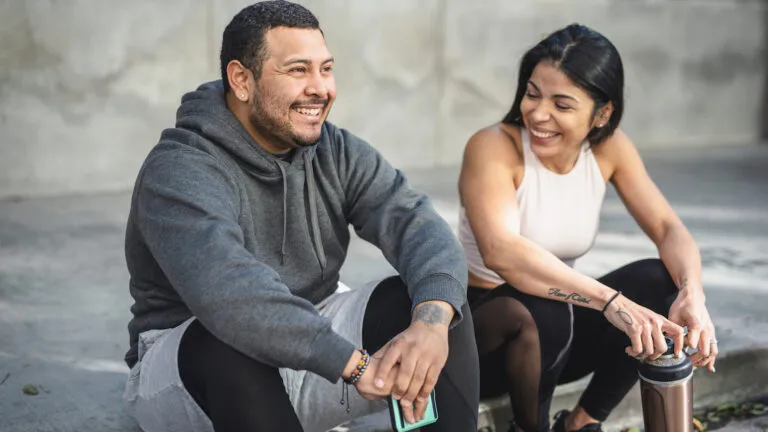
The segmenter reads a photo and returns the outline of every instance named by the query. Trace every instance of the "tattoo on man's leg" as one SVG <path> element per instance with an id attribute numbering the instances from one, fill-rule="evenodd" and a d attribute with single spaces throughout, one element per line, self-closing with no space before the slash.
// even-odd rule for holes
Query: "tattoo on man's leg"
<path id="1" fill-rule="evenodd" d="M 436 324 L 443 324 L 448 325 L 450 322 L 449 314 L 439 306 L 434 304 L 426 304 L 419 307 L 415 312 L 413 321 L 419 321 L 429 325 Z"/>
<path id="2" fill-rule="evenodd" d="M 634 322 L 632 317 L 629 313 L 622 309 L 620 309 L 615 313 L 617 313 L 622 321 L 629 325 L 633 325 Z"/>

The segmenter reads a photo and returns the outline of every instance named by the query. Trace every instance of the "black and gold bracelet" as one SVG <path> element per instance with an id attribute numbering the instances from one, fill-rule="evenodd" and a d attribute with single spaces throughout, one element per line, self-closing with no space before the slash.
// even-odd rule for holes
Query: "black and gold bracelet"
<path id="1" fill-rule="evenodd" d="M 356 383 L 360 378 L 367 368 L 370 361 L 370 357 L 367 351 L 363 349 L 357 351 L 359 351 L 362 355 L 362 357 L 357 364 L 355 369 L 352 373 L 349 379 L 345 379 L 345 383 L 352 385 Z"/>
<path id="2" fill-rule="evenodd" d="M 342 396 L 340 402 L 341 405 L 345 405 L 345 398 L 347 402 L 347 407 L 346 409 L 347 413 L 351 413 L 351 402 L 349 398 L 349 391 L 348 389 L 349 385 L 353 385 L 358 382 L 370 363 L 370 356 L 365 349 L 359 349 L 358 351 L 362 354 L 362 358 L 358 362 L 354 370 L 349 378 L 344 378 L 342 386 Z"/>

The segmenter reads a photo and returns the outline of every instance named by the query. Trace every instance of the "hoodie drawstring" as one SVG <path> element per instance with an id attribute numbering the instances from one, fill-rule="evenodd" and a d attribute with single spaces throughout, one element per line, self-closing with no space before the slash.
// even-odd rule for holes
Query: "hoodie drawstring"
<path id="1" fill-rule="evenodd" d="M 285 169 L 278 162 L 277 165 L 280 170 L 282 175 L 283 193 L 283 229 L 281 251 L 281 265 L 284 265 L 286 253 L 285 250 L 287 231 L 287 194 L 288 196 L 287 182 Z"/>
<path id="2" fill-rule="evenodd" d="M 316 202 L 315 182 L 312 164 L 309 158 L 308 152 L 304 152 L 303 155 L 305 167 L 308 192 L 308 196 L 310 215 L 310 220 L 312 232 L 312 237 L 315 249 L 315 252 L 321 268 L 321 276 L 324 281 L 324 272 L 327 262 L 320 234 L 319 224 L 317 215 Z"/>

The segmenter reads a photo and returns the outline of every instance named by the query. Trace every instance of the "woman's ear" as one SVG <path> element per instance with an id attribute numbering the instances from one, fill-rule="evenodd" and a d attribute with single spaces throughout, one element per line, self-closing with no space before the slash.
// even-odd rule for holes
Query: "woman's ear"
<path id="1" fill-rule="evenodd" d="M 609 101 L 606 105 L 599 109 L 594 118 L 592 127 L 602 128 L 607 124 L 610 119 L 614 109 L 612 102 Z"/>

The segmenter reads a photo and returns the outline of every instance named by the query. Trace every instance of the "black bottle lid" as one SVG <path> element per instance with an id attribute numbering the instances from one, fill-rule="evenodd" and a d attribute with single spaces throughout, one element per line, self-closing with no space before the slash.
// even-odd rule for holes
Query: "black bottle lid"
<path id="1" fill-rule="evenodd" d="M 655 360 L 649 360 L 641 363 L 638 370 L 642 379 L 658 382 L 674 382 L 682 380 L 689 377 L 693 371 L 693 365 L 691 361 L 687 356 L 677 357 L 674 356 L 674 342 L 670 337 L 665 337 L 668 348 L 664 355 Z"/>

